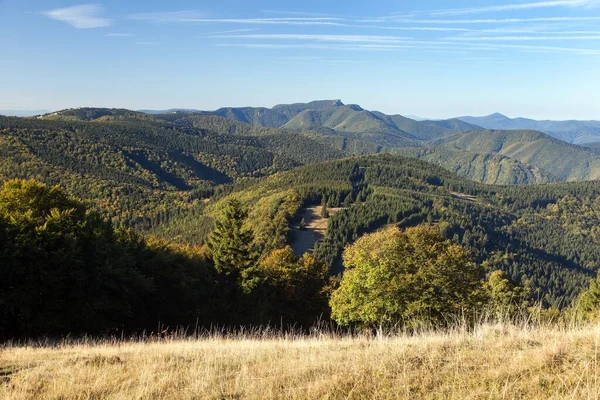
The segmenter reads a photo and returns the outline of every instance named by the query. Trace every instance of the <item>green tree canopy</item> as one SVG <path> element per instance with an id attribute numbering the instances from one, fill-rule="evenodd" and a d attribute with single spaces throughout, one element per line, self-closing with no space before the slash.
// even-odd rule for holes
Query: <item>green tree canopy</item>
<path id="1" fill-rule="evenodd" d="M 215 223 L 214 229 L 209 236 L 207 244 L 212 256 L 214 262 L 215 268 L 219 273 L 236 277 L 243 271 L 255 265 L 256 261 L 256 256 L 252 247 L 253 239 L 253 235 L 252 231 L 244 227 L 244 223 L 248 214 L 239 201 L 235 199 L 231 199 L 227 203 L 220 216 Z"/>
<path id="2" fill-rule="evenodd" d="M 488 298 L 490 310 L 497 317 L 511 317 L 521 311 L 525 311 L 529 304 L 528 300 L 529 290 L 527 286 L 520 286 L 508 277 L 504 271 L 496 270 L 490 273 L 487 280 L 484 284 L 484 288 L 485 294 Z"/>
<path id="3" fill-rule="evenodd" d="M 269 313 L 272 322 L 281 321 L 292 324 L 296 323 L 306 327 L 313 325 L 317 320 L 327 314 L 327 294 L 326 290 L 329 275 L 327 267 L 314 259 L 311 255 L 306 253 L 298 258 L 290 246 L 279 249 L 275 250 L 260 263 L 260 270 L 265 282 L 269 296 Z"/>
<path id="4" fill-rule="evenodd" d="M 5 183 L 0 192 L 0 217 L 3 240 L 0 244 L 0 320 L 5 332 L 24 334 L 93 331 L 112 326 L 132 314 L 135 294 L 150 289 L 151 282 L 133 267 L 126 251 L 127 245 L 111 226 L 96 214 L 88 212 L 82 203 L 68 197 L 59 187 L 51 187 L 32 181 L 11 180 Z"/>
<path id="5" fill-rule="evenodd" d="M 471 310 L 480 302 L 482 269 L 472 261 L 468 251 L 444 238 L 434 226 L 421 226 L 401 232 L 398 228 L 392 227 L 364 236 L 346 249 L 343 255 L 345 270 L 340 286 L 333 294 L 330 302 L 333 318 L 342 325 L 358 324 L 363 326 L 400 322 L 412 324 L 425 320 L 443 323 L 446 317 Z"/>
<path id="6" fill-rule="evenodd" d="M 597 278 L 591 281 L 588 288 L 580 293 L 579 295 L 575 300 L 571 308 L 571 312 L 576 318 L 580 320 L 597 321 L 600 317 L 600 273 L 599 271 Z"/>

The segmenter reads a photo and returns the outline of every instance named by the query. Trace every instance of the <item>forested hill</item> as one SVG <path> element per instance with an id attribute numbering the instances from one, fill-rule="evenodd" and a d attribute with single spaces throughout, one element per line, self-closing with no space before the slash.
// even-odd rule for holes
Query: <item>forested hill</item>
<path id="1" fill-rule="evenodd" d="M 432 146 L 438 146 L 449 147 L 484 154 L 499 154 L 528 165 L 532 165 L 544 172 L 562 181 L 594 180 L 600 178 L 600 158 L 596 152 L 583 146 L 571 145 L 540 132 L 532 131 L 488 130 L 458 134 L 430 142 Z"/>
<path id="2" fill-rule="evenodd" d="M 348 154 L 301 134 L 254 127 L 222 118 L 210 117 L 201 124 L 181 124 L 125 110 L 79 109 L 31 119 L 0 117 L 0 182 L 12 178 L 34 178 L 45 183 L 63 185 L 72 194 L 90 201 L 116 223 L 131 226 L 150 226 L 190 207 L 193 203 L 211 195 L 215 186 L 226 184 L 243 177 L 262 176 L 308 163 L 343 157 Z"/>
<path id="3" fill-rule="evenodd" d="M 319 101 L 315 102 L 277 106 L 272 109 L 252 108 L 227 108 L 212 112 L 176 111 L 152 114 L 120 109 L 83 108 L 60 111 L 42 116 L 37 121 L 59 121 L 63 123 L 126 124 L 133 127 L 147 125 L 180 132 L 197 132 L 214 137 L 225 134 L 225 141 L 248 139 L 245 145 L 262 149 L 292 161 L 293 165 L 308 164 L 347 156 L 388 153 L 420 158 L 437 164 L 464 177 L 489 184 L 531 184 L 561 181 L 597 179 L 600 155 L 590 149 L 574 146 L 552 138 L 540 132 L 470 130 L 479 128 L 458 120 L 436 121 L 417 121 L 400 116 L 367 111 L 356 105 L 345 105 L 339 101 Z"/>
<path id="4" fill-rule="evenodd" d="M 382 137 L 389 136 L 396 137 L 399 143 L 409 144 L 418 141 L 446 136 L 453 133 L 481 129 L 481 127 L 458 120 L 420 122 L 398 115 L 389 115 L 379 112 L 366 110 L 357 105 L 346 105 L 339 100 L 325 100 L 296 104 L 278 105 L 270 109 L 266 108 L 224 108 L 214 111 L 203 111 L 202 114 L 215 115 L 235 119 L 245 123 L 268 127 L 279 127 L 298 130 L 325 127 L 339 132 L 364 134 L 372 137 L 378 135 Z"/>
<path id="5" fill-rule="evenodd" d="M 506 187 L 484 185 L 467 180 L 423 161 L 388 155 L 381 155 L 327 162 L 323 164 L 306 166 L 254 181 L 241 182 L 234 186 L 232 194 L 214 199 L 200 212 L 175 218 L 153 233 L 185 243 L 201 243 L 204 234 L 209 231 L 215 215 L 226 199 L 237 198 L 250 208 L 248 223 L 258 237 L 256 245 L 267 253 L 274 248 L 294 242 L 294 233 L 300 223 L 300 208 L 322 204 L 342 209 L 329 218 L 327 234 L 316 246 L 314 253 L 317 258 L 326 262 L 333 271 L 339 271 L 341 253 L 345 245 L 352 242 L 365 233 L 391 223 L 404 227 L 430 222 L 442 224 L 448 237 L 470 249 L 488 269 L 503 269 L 518 281 L 528 281 L 537 291 L 537 296 L 552 305 L 567 304 L 599 269 L 600 249 L 599 213 L 597 207 L 600 203 L 600 182 L 588 182 Z"/>
<path id="6" fill-rule="evenodd" d="M 282 127 L 292 130 L 307 130 L 317 131 L 322 135 L 363 142 L 361 148 L 367 148 L 364 142 L 380 146 L 375 152 L 387 152 L 421 158 L 442 166 L 467 178 L 493 184 L 527 184 L 596 179 L 600 176 L 600 158 L 596 153 L 553 138 L 539 131 L 485 130 L 467 119 L 454 119 L 438 121 L 417 121 L 398 115 L 389 115 L 379 112 L 366 110 L 357 105 L 346 105 L 339 100 L 328 100 L 277 106 L 270 108 L 224 108 L 211 112 L 199 112 L 204 115 L 216 115 L 263 127 Z M 368 154 L 368 152 L 355 152 L 355 154 Z M 513 124 L 505 127 L 511 129 Z"/>

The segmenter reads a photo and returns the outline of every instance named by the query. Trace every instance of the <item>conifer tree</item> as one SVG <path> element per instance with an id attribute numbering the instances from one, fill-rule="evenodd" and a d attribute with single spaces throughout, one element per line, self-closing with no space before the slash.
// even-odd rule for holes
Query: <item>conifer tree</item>
<path id="1" fill-rule="evenodd" d="M 327 203 L 324 197 L 323 198 L 321 206 L 321 217 L 324 218 L 329 218 L 329 214 L 328 207 Z"/>
<path id="2" fill-rule="evenodd" d="M 251 267 L 255 264 L 256 258 L 252 247 L 253 237 L 252 231 L 244 227 L 244 223 L 247 216 L 247 213 L 238 200 L 233 199 L 227 203 L 221 215 L 215 223 L 215 226 L 208 239 L 208 247 L 211 253 L 216 270 L 221 274 L 237 276 L 243 271 Z"/>
<path id="3" fill-rule="evenodd" d="M 353 200 L 352 194 L 350 191 L 344 200 L 343 205 L 344 207 L 348 207 L 352 204 Z"/>

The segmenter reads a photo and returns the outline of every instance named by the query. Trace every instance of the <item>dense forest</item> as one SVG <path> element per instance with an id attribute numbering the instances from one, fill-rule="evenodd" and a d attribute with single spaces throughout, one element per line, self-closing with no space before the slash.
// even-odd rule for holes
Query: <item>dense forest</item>
<path id="1" fill-rule="evenodd" d="M 600 185 L 597 181 L 501 186 L 479 183 L 419 159 L 392 154 L 409 150 L 387 147 L 349 129 L 344 136 L 324 125 L 298 129 L 250 124 L 225 116 L 181 113 L 151 115 L 125 110 L 77 109 L 36 118 L 0 118 L 0 252 L 0 336 L 21 337 L 41 335 L 153 331 L 163 328 L 274 324 L 307 327 L 321 319 L 349 326 L 369 326 L 386 318 L 415 321 L 426 316 L 442 323 L 446 314 L 493 305 L 533 304 L 568 309 L 581 294 L 590 313 L 594 308 L 594 278 L 600 268 Z M 491 156 L 499 168 L 487 163 L 485 171 L 515 171 L 529 182 L 559 181 L 557 177 L 504 156 Z M 326 228 L 305 253 L 298 251 L 297 242 L 315 229 L 303 219 L 310 209 L 317 209 Z M 412 279 L 424 296 L 406 296 L 406 286 L 379 287 L 375 270 L 382 281 L 401 273 Z M 400 293 L 385 304 L 355 302 L 357 293 L 379 293 Z M 417 130 L 413 124 L 395 117 L 388 124 Z M 431 296 L 446 287 L 454 287 L 437 304 Z M 394 255 L 387 264 L 378 261 L 384 248 Z M 430 135 L 456 123 L 449 122 L 421 134 Z M 456 136 L 449 134 L 438 140 L 457 144 Z M 450 275 L 461 275 L 461 280 L 446 281 Z M 465 157 L 455 145 L 453 152 Z M 366 279 L 372 286 L 360 286 Z"/>
<path id="2" fill-rule="evenodd" d="M 276 222 L 283 196 L 295 192 L 298 197 L 298 207 L 324 204 L 341 210 L 329 218 L 327 233 L 314 249 L 315 256 L 327 264 L 333 273 L 341 272 L 341 253 L 345 246 L 364 234 L 389 224 L 405 227 L 434 222 L 444 226 L 446 236 L 470 249 L 478 261 L 487 265 L 489 270 L 502 269 L 516 281 L 526 279 L 535 290 L 539 299 L 556 306 L 568 304 L 587 283 L 598 269 L 597 258 L 600 254 L 600 242 L 594 239 L 593 226 L 598 222 L 594 204 L 600 193 L 600 184 L 596 182 L 567 183 L 530 186 L 489 186 L 466 180 L 425 162 L 394 156 L 381 155 L 361 158 L 354 158 L 303 167 L 258 180 L 251 184 L 246 182 L 235 185 L 232 194 L 205 206 L 203 217 L 181 215 L 160 227 L 154 234 L 184 243 L 202 243 L 203 239 L 196 234 L 201 231 L 208 232 L 212 216 L 228 198 L 236 198 L 248 205 L 254 215 L 271 215 Z M 256 231 L 276 232 L 282 241 L 294 242 L 294 230 L 279 228 L 261 222 L 259 217 L 249 223 Z M 298 222 L 291 217 L 288 224 L 296 226 Z"/>

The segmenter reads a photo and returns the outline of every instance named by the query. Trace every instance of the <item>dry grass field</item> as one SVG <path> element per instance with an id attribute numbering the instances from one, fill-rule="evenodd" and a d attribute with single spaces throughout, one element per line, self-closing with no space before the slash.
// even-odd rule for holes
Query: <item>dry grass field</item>
<path id="1" fill-rule="evenodd" d="M 313 335 L 309 337 L 260 335 L 228 337 L 214 335 L 200 339 L 165 339 L 154 341 L 77 343 L 41 346 L 5 345 L 0 351 L 0 397 L 7 399 L 400 399 L 511 399 L 515 398 L 538 399 L 595 399 L 600 396 L 598 358 L 600 326 L 569 328 L 546 327 L 526 328 L 499 324 L 481 326 L 469 332 L 458 329 L 446 332 L 370 337 L 355 336 Z"/>

